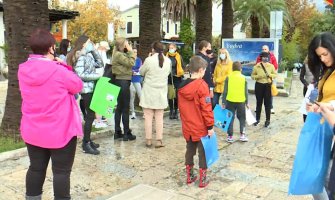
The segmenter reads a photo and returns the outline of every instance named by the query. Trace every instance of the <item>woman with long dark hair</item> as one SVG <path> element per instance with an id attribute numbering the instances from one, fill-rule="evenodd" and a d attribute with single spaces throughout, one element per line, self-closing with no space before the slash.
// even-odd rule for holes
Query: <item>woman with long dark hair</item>
<path id="1" fill-rule="evenodd" d="M 152 142 L 152 123 L 153 117 L 155 118 L 156 132 L 156 142 L 155 147 L 158 148 L 164 146 L 162 141 L 163 137 L 163 118 L 164 110 L 168 105 L 167 98 L 167 85 L 168 77 L 170 73 L 171 69 L 171 60 L 163 55 L 163 45 L 159 42 L 154 42 L 152 45 L 152 51 L 151 56 L 146 59 L 144 63 L 140 69 L 140 73 L 144 78 L 143 87 L 141 96 L 140 101 L 140 105 L 143 109 L 145 117 L 146 146 L 151 148 Z"/>
<path id="2" fill-rule="evenodd" d="M 70 40 L 66 39 L 62 39 L 62 40 L 59 46 L 59 53 L 58 51 L 59 57 L 62 61 L 66 62 L 66 57 L 68 53 L 71 49 L 71 45 Z"/>
<path id="3" fill-rule="evenodd" d="M 77 40 L 74 47 L 68 55 L 67 59 L 67 63 L 73 66 L 76 73 L 82 80 L 84 84 L 84 88 L 81 92 L 81 97 L 83 101 L 83 106 L 84 108 L 83 113 L 85 121 L 84 128 L 84 136 L 82 146 L 82 148 L 85 153 L 92 154 L 96 155 L 100 153 L 97 148 L 101 145 L 94 143 L 91 139 L 91 135 L 92 125 L 95 118 L 95 112 L 89 108 L 90 106 L 93 95 L 94 89 L 96 82 L 102 75 L 103 70 L 98 70 L 98 68 L 103 68 L 103 62 L 94 46 L 88 36 L 82 35 Z"/>

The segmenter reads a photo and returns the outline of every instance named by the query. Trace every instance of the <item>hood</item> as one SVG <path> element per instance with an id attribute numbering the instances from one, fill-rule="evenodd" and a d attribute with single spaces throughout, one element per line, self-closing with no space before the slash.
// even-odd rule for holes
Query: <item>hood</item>
<path id="1" fill-rule="evenodd" d="M 33 55 L 29 55 L 29 57 L 27 61 L 19 65 L 19 69 L 18 74 L 19 80 L 24 82 L 29 85 L 38 86 L 36 85 L 41 85 L 44 83 L 56 72 L 57 68 L 55 62 L 43 57 L 42 55 L 37 55 L 31 54 Z"/>
<path id="2" fill-rule="evenodd" d="M 179 85 L 178 94 L 182 96 L 186 99 L 190 101 L 193 100 L 197 93 L 197 91 L 200 85 L 202 84 L 203 80 L 201 79 L 187 79 L 184 81 Z"/>

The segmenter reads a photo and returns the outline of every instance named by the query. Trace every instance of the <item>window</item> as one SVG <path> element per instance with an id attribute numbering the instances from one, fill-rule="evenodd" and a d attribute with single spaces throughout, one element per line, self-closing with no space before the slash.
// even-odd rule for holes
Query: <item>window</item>
<path id="1" fill-rule="evenodd" d="M 132 32 L 132 22 L 127 22 L 127 34 L 131 34 Z"/>
<path id="2" fill-rule="evenodd" d="M 178 27 L 176 22 L 175 24 L 175 35 L 179 34 L 178 33 Z"/>
<path id="3" fill-rule="evenodd" d="M 166 33 L 169 33 L 169 21 L 167 21 Z"/>

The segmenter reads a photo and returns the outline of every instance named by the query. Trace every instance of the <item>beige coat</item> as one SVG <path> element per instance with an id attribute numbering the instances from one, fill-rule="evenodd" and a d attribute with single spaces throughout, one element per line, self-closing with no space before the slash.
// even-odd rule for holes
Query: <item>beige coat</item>
<path id="1" fill-rule="evenodd" d="M 143 87 L 141 94 L 140 102 L 140 106 L 144 108 L 155 109 L 164 109 L 168 107 L 167 93 L 168 77 L 170 75 L 171 67 L 171 63 L 170 59 L 164 56 L 164 60 L 162 69 L 159 65 L 158 53 L 156 53 L 146 59 L 140 69 L 140 75 L 144 76 Z"/>

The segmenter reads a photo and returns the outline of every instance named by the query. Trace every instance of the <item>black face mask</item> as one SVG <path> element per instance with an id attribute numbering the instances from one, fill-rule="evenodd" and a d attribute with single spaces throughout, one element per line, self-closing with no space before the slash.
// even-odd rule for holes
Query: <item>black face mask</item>
<path id="1" fill-rule="evenodd" d="M 211 50 L 206 50 L 206 54 L 209 55 L 213 53 L 213 51 Z"/>
<path id="2" fill-rule="evenodd" d="M 128 49 L 126 48 L 124 48 L 124 53 L 127 53 L 128 51 Z"/>

